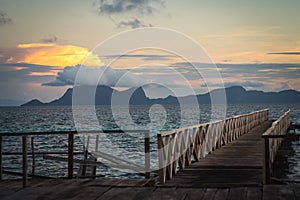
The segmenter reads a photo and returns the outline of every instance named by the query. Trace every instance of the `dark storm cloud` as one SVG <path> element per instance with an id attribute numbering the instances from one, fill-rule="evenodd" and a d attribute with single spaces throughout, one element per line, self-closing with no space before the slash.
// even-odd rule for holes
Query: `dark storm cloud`
<path id="1" fill-rule="evenodd" d="M 0 26 L 3 25 L 7 24 L 12 23 L 12 19 L 5 13 L 6 12 L 0 11 Z"/>

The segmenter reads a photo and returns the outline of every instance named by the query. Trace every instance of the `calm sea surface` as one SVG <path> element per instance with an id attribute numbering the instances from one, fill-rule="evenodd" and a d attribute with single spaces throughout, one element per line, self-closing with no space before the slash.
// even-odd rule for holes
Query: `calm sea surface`
<path id="1" fill-rule="evenodd" d="M 43 107 L 0 107 L 0 132 L 39 132 L 62 131 L 80 129 L 88 130 L 127 129 L 139 129 L 150 130 L 151 135 L 150 139 L 151 145 L 151 168 L 156 169 L 158 160 L 157 153 L 156 133 L 162 132 L 199 123 L 207 122 L 211 120 L 211 109 L 210 105 L 200 105 L 200 113 L 192 106 L 185 106 L 181 108 L 177 106 L 165 106 L 165 110 L 160 106 L 150 108 L 143 106 L 133 106 L 128 110 L 126 107 L 118 106 L 116 114 L 112 114 L 109 106 L 97 106 L 95 112 L 82 108 L 86 112 L 78 112 L 83 114 L 80 119 L 76 118 L 80 123 L 80 127 L 74 125 L 72 107 L 68 106 L 63 107 L 59 106 Z M 127 134 L 106 134 L 105 137 L 100 137 L 99 150 L 130 162 L 143 165 L 144 161 L 144 157 L 143 134 L 135 133 Z M 226 116 L 232 116 L 251 112 L 262 109 L 269 108 L 271 119 L 276 119 L 286 111 L 291 108 L 291 120 L 296 123 L 300 124 L 300 104 L 243 104 L 239 105 L 228 105 L 227 108 Z M 36 151 L 67 151 L 67 135 L 51 135 L 44 133 L 43 135 L 35 138 L 34 147 Z M 36 174 L 51 176 L 67 176 L 67 167 L 66 163 L 52 160 L 45 160 L 42 155 L 36 155 Z M 297 154 L 289 158 L 290 169 L 287 173 L 289 180 L 300 182 L 300 141 L 295 141 L 292 145 Z M 100 166 L 97 170 L 97 174 L 109 177 L 139 177 L 139 175 L 129 170 L 121 170 L 114 168 L 109 168 Z M 3 166 L 5 170 L 21 172 L 22 157 L 13 155 L 15 156 L 4 156 Z M 21 137 L 3 137 L 4 152 L 21 152 Z M 76 136 L 75 141 L 75 151 L 82 151 L 83 147 L 83 143 L 87 141 L 87 138 Z M 95 148 L 93 135 L 90 139 L 89 151 Z M 31 169 L 31 158 L 29 155 L 29 172 Z M 75 171 L 80 167 L 76 164 Z M 31 151 L 30 141 L 28 151 Z M 76 158 L 82 159 L 81 155 Z"/>

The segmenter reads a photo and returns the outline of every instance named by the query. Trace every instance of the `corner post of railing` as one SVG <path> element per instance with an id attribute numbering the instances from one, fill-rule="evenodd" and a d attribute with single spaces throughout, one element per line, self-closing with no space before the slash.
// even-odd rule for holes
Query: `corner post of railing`
<path id="1" fill-rule="evenodd" d="M 165 183 L 165 173 L 164 166 L 165 168 L 164 164 L 163 147 L 163 142 L 161 134 L 157 134 L 158 142 L 158 150 L 159 164 L 159 168 L 158 172 L 159 176 L 159 181 L 161 184 Z"/>
<path id="2" fill-rule="evenodd" d="M 3 167 L 2 158 L 2 137 L 0 134 L 0 180 L 2 180 L 2 171 Z"/>
<path id="3" fill-rule="evenodd" d="M 74 143 L 74 134 L 75 133 L 72 132 L 68 133 L 68 177 L 69 179 L 73 178 L 73 169 L 74 153 L 74 147 L 73 149 Z"/>
<path id="4" fill-rule="evenodd" d="M 146 131 L 145 132 L 144 144 L 145 146 L 145 178 L 148 179 L 150 178 L 150 131 L 148 130 Z"/>
<path id="5" fill-rule="evenodd" d="M 263 184 L 269 184 L 270 182 L 270 159 L 269 142 L 269 138 L 266 136 L 263 137 L 264 143 L 263 148 L 264 153 L 263 168 Z"/>
<path id="6" fill-rule="evenodd" d="M 27 171 L 28 167 L 27 156 L 27 137 L 28 136 L 24 135 L 22 137 L 22 150 L 23 154 L 22 152 L 23 160 L 23 188 L 25 188 L 27 186 L 28 182 Z"/>

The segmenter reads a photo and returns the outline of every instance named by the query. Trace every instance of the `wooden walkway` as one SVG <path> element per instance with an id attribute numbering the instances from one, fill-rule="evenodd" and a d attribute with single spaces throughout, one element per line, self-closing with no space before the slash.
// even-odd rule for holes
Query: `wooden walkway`
<path id="1" fill-rule="evenodd" d="M 29 180 L 28 187 L 22 188 L 22 182 L 19 180 L 4 180 L 0 181 L 0 199 L 8 200 L 23 199 L 21 200 L 48 199 L 146 199 L 152 200 L 165 199 L 178 199 L 182 200 L 195 199 L 200 200 L 213 199 L 217 200 L 222 199 L 236 199 L 240 200 L 245 199 L 265 200 L 272 199 L 300 199 L 300 185 L 263 185 L 263 171 L 264 151 L 262 134 L 269 130 L 275 133 L 286 133 L 286 129 L 277 129 L 277 126 L 272 127 L 272 121 L 264 119 L 268 116 L 268 112 L 263 110 L 247 115 L 226 119 L 213 124 L 211 129 L 200 127 L 193 127 L 195 137 L 188 140 L 182 140 L 180 145 L 187 144 L 187 150 L 184 154 L 189 158 L 194 153 L 198 155 L 196 151 L 200 143 L 204 147 L 213 143 L 209 138 L 203 139 L 202 137 L 207 136 L 209 131 L 213 130 L 216 134 L 220 129 L 222 133 L 215 147 L 211 146 L 208 156 L 196 157 L 199 161 L 191 164 L 191 159 L 183 160 L 183 156 L 179 157 L 179 164 L 189 163 L 187 166 L 183 167 L 178 171 L 172 170 L 178 160 L 176 160 L 167 166 L 169 179 L 164 182 L 159 182 L 155 179 L 110 179 L 106 178 L 94 179 L 35 179 Z M 288 113 L 281 117 L 278 123 L 281 127 L 288 127 L 290 122 L 285 120 L 285 115 L 289 121 L 289 111 Z M 223 143 L 221 139 L 231 138 L 231 136 L 235 136 L 234 140 Z M 252 126 L 247 126 L 240 122 L 247 121 L 247 118 L 251 118 L 249 122 Z M 172 137 L 174 141 L 180 141 L 175 134 L 181 135 L 176 132 Z M 170 134 L 165 135 L 167 138 L 167 144 L 171 144 Z M 197 141 L 194 145 L 185 141 Z M 190 132 L 181 131 L 185 132 L 187 136 L 191 136 Z M 232 124 L 235 124 L 236 129 L 232 129 Z M 281 126 L 280 122 L 284 123 L 287 126 Z M 202 130 L 202 132 L 197 132 L 197 130 Z M 273 141 L 269 144 L 277 143 Z"/>
<path id="2" fill-rule="evenodd" d="M 180 200 L 226 200 L 241 200 L 245 199 L 254 200 L 280 200 L 284 199 L 291 200 L 295 200 L 300 199 L 300 185 L 268 185 L 257 187 L 249 187 L 209 188 L 206 187 L 200 188 L 164 187 L 146 186 L 150 183 L 144 180 L 130 179 L 125 180 L 107 179 L 101 179 L 97 180 L 93 179 L 67 179 L 47 180 L 35 179 L 29 181 L 29 187 L 22 189 L 22 184 L 20 180 L 14 180 L 0 181 L 0 200 L 45 200 L 43 199 L 51 200 L 59 199 L 89 200 L 91 199 L 96 200 L 117 199 L 121 200 L 133 199 L 140 200 L 144 199 L 149 200 L 169 199 Z"/>
<path id="3" fill-rule="evenodd" d="M 256 127 L 249 132 L 241 136 L 236 140 L 214 151 L 203 159 L 190 165 L 186 168 L 179 171 L 177 173 L 172 180 L 167 180 L 163 187 L 217 187 L 258 186 L 262 185 L 263 152 L 263 145 L 262 134 L 271 126 L 272 122 L 270 121 L 266 121 L 261 125 Z"/>
<path id="4" fill-rule="evenodd" d="M 36 179 L 29 180 L 28 187 L 22 189 L 22 182 L 19 180 L 4 180 L 0 181 L 0 200 L 17 200 L 70 199 L 78 200 L 87 199 L 101 200 L 104 199 L 138 199 L 155 200 L 162 199 L 187 200 L 191 199 L 200 200 L 216 200 L 225 199 L 229 200 L 234 199 L 241 200 L 245 199 L 254 200 L 279 200 L 283 199 L 294 200 L 300 199 L 300 185 L 262 185 L 262 175 L 263 141 L 261 136 L 271 125 L 271 121 L 266 121 L 261 125 L 256 127 L 249 132 L 241 136 L 236 140 L 212 152 L 203 159 L 192 164 L 175 175 L 172 180 L 167 180 L 165 184 L 158 184 L 152 179 L 110 179 L 106 178 L 94 179 Z"/>

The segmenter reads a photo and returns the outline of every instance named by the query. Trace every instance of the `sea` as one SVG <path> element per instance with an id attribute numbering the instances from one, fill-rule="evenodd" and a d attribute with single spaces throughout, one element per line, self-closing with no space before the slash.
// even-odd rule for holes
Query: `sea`
<path id="1" fill-rule="evenodd" d="M 45 151 L 62 151 L 67 152 L 68 142 L 67 135 L 52 135 L 48 132 L 58 131 L 83 130 L 150 130 L 150 157 L 151 169 L 155 170 L 158 166 L 157 145 L 157 134 L 176 129 L 201 123 L 212 121 L 212 112 L 211 105 L 199 105 L 199 110 L 192 106 L 167 105 L 152 107 L 140 105 L 138 106 L 120 106 L 112 112 L 110 106 L 97 106 L 92 109 L 83 109 L 81 121 L 78 126 L 78 111 L 75 111 L 77 116 L 74 115 L 74 109 L 70 106 L 19 107 L 0 107 L 0 133 L 41 132 L 41 135 L 34 137 L 34 152 Z M 104 138 L 100 137 L 99 148 L 113 159 L 118 158 L 125 162 L 142 165 L 145 161 L 143 133 L 135 133 L 127 132 L 118 134 L 112 133 L 106 133 Z M 300 125 L 300 104 L 233 104 L 227 106 L 224 115 L 228 117 L 248 113 L 254 111 L 268 108 L 270 113 L 270 118 L 275 120 L 288 110 L 291 109 L 291 121 Z M 67 177 L 67 162 L 45 159 L 44 155 L 35 155 L 35 175 L 55 177 Z M 286 172 L 287 182 L 300 182 L 300 141 L 296 140 L 291 143 L 296 155 L 288 157 L 289 168 Z M 121 167 L 100 165 L 97 169 L 97 175 L 100 177 L 127 178 L 140 178 L 141 174 L 129 169 L 125 169 Z M 3 170 L 18 172 L 22 171 L 22 155 L 3 155 Z M 3 152 L 21 152 L 21 137 L 15 136 L 13 137 L 3 137 Z M 83 151 L 87 144 L 87 137 L 83 134 L 75 135 L 74 151 Z M 88 149 L 92 152 L 95 145 L 94 138 L 91 136 Z M 29 173 L 31 173 L 32 167 L 32 157 L 28 155 Z M 28 152 L 32 152 L 31 141 L 29 138 L 28 143 Z M 80 168 L 79 164 L 75 164 L 75 175 Z M 83 159 L 83 155 L 75 155 L 75 159 Z M 5 175 L 4 178 L 15 178 L 10 175 Z M 55 155 L 62 157 L 67 155 Z"/>

